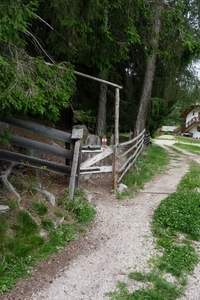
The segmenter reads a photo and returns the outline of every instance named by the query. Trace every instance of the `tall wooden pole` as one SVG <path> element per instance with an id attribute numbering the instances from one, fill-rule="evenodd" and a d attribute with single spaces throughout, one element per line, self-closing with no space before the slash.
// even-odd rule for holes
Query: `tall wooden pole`
<path id="1" fill-rule="evenodd" d="M 114 182 L 113 184 L 115 190 L 117 188 L 118 174 L 118 154 L 119 136 L 119 104 L 120 100 L 119 93 L 119 88 L 116 88 L 115 91 L 115 137 L 114 154 L 114 160 L 113 173 L 113 177 Z"/>

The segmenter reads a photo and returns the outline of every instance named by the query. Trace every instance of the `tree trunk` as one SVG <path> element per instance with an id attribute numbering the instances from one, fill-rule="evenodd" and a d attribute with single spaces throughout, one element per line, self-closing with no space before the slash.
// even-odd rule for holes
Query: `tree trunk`
<path id="1" fill-rule="evenodd" d="M 143 88 L 140 100 L 139 108 L 136 121 L 135 131 L 135 135 L 138 135 L 145 127 L 146 122 L 148 113 L 148 102 L 151 96 L 155 70 L 156 68 L 156 63 L 157 51 L 159 44 L 159 36 L 161 29 L 161 24 L 162 26 L 160 12 L 162 11 L 163 7 L 163 2 L 159 0 L 155 5 L 153 8 L 152 16 L 153 20 L 152 31 L 152 36 L 150 42 L 151 47 L 152 49 L 152 53 L 150 56 L 146 66 L 145 78 L 144 79 Z"/>
<path id="2" fill-rule="evenodd" d="M 98 113 L 96 130 L 96 134 L 101 137 L 106 134 L 106 114 L 107 96 L 107 85 L 103 83 L 100 83 L 100 89 L 99 100 Z M 106 80 L 107 78 L 107 71 L 103 71 L 105 72 L 101 72 L 100 77 L 102 79 Z"/>

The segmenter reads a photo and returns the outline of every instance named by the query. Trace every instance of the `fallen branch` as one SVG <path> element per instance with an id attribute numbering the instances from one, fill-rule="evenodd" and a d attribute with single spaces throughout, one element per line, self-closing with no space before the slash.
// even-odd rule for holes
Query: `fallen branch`
<path id="1" fill-rule="evenodd" d="M 17 192 L 13 186 L 8 180 L 8 178 L 12 172 L 13 167 L 14 167 L 19 164 L 17 163 L 12 162 L 9 167 L 8 167 L 6 171 L 2 172 L 2 173 L 0 177 L 0 178 L 2 181 L 5 187 L 15 195 L 18 199 L 18 203 L 20 203 L 21 199 L 20 195 Z"/>
<path id="2" fill-rule="evenodd" d="M 2 173 L 0 177 L 5 187 L 15 195 L 18 199 L 18 201 L 19 209 L 27 212 L 31 218 L 35 221 L 38 226 L 39 224 L 39 222 L 33 217 L 29 211 L 20 205 L 21 198 L 20 196 L 15 189 L 12 184 L 8 181 L 8 177 L 9 177 L 13 170 L 13 166 L 14 167 L 19 164 L 17 163 L 12 162 L 6 170 L 7 171 L 2 172 Z"/>
<path id="3" fill-rule="evenodd" d="M 52 206 L 55 206 L 56 203 L 55 196 L 53 195 L 49 192 L 41 188 L 35 188 L 35 189 L 46 197 L 50 202 Z"/>

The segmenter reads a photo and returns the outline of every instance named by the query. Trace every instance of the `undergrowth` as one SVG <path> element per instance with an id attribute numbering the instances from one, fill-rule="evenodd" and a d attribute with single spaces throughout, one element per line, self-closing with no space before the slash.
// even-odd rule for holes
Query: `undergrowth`
<path id="1" fill-rule="evenodd" d="M 18 209 L 18 206 L 13 204 L 11 210 L 5 214 L 0 214 L 0 293 L 4 293 L 9 291 L 14 286 L 17 279 L 27 277 L 33 266 L 41 260 L 47 259 L 54 253 L 62 250 L 67 244 L 69 242 L 77 238 L 80 231 L 84 231 L 84 225 L 89 223 L 93 220 L 95 213 L 94 208 L 90 206 L 85 199 L 82 191 L 78 191 L 73 201 L 68 201 L 68 195 L 66 191 L 65 195 L 59 201 L 59 211 L 55 212 L 55 216 L 61 218 L 62 222 L 57 224 L 55 224 L 48 213 L 48 207 L 42 202 L 32 200 L 27 211 Z M 40 225 L 36 224 L 36 220 L 40 219 Z M 41 235 L 42 231 L 46 233 Z"/>
<path id="2" fill-rule="evenodd" d="M 196 252 L 194 241 L 200 241 L 200 195 L 198 189 L 200 186 L 200 165 L 191 162 L 190 170 L 182 179 L 177 188 L 176 192 L 170 195 L 162 201 L 155 211 L 152 222 L 152 232 L 156 240 L 156 247 L 160 254 L 152 257 L 149 263 L 150 273 L 133 271 L 129 274 L 129 278 L 133 280 L 143 282 L 144 286 L 132 292 L 129 291 L 129 285 L 124 282 L 118 282 L 115 291 L 105 294 L 114 300 L 142 300 L 146 299 L 153 300 L 173 300 L 177 299 L 183 294 L 187 284 L 188 275 L 192 274 L 195 266 L 199 261 L 197 250 Z M 167 281 L 166 275 L 170 276 L 173 280 Z"/>

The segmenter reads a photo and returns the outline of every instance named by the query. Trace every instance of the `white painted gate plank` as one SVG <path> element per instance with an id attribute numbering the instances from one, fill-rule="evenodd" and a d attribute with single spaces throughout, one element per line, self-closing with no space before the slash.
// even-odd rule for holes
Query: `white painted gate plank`
<path id="1" fill-rule="evenodd" d="M 100 161 L 104 158 L 112 154 L 113 152 L 113 147 L 107 147 L 109 148 L 105 148 L 102 153 L 100 153 L 87 160 L 84 162 L 82 162 L 80 167 L 81 169 L 89 167 L 96 163 Z"/>

